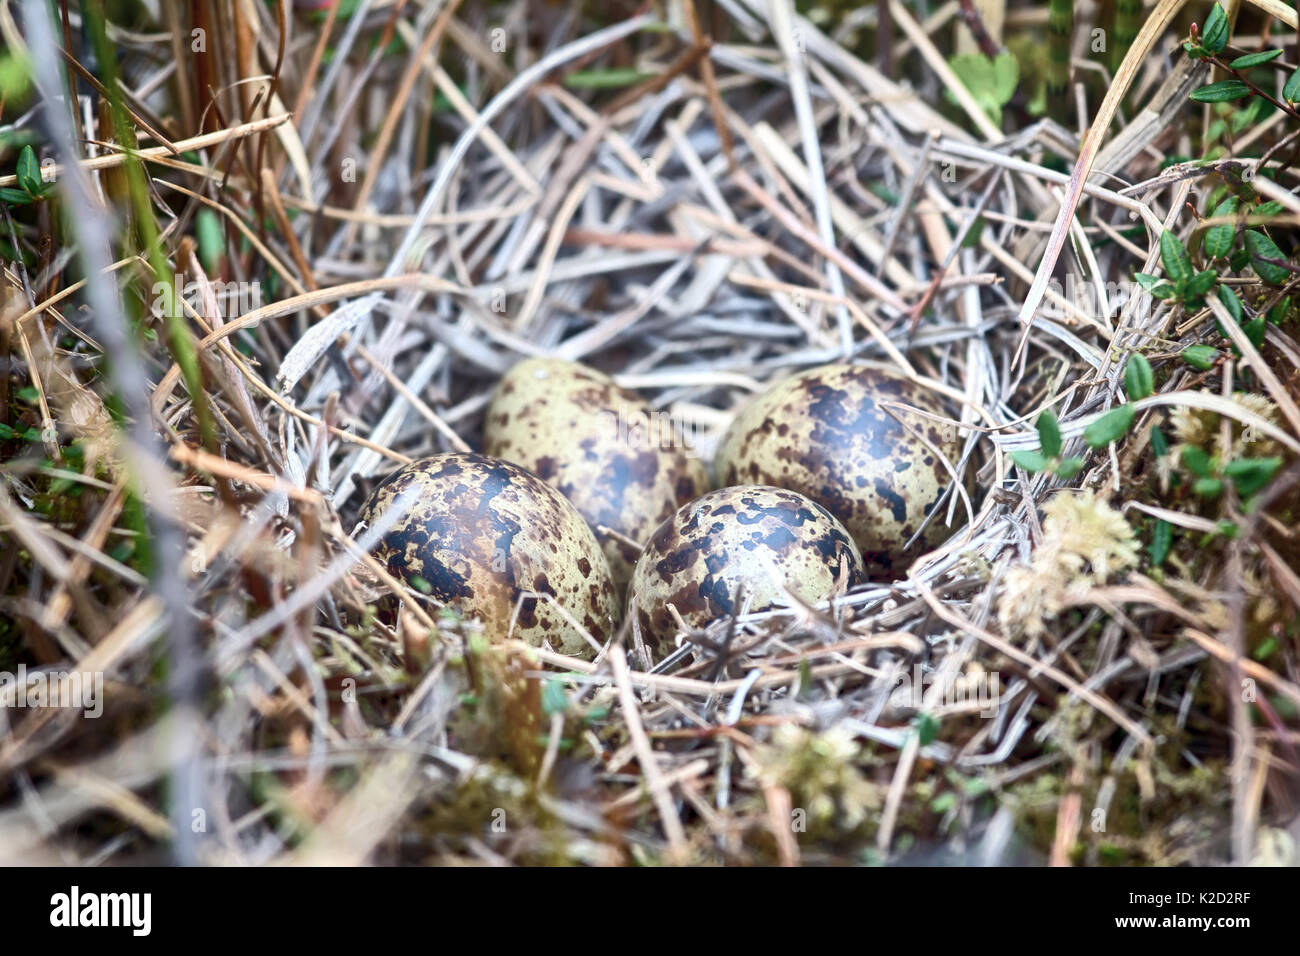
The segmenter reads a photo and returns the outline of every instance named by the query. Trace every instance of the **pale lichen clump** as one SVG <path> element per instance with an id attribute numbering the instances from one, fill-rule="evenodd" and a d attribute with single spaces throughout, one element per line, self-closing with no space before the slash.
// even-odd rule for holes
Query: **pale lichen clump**
<path id="1" fill-rule="evenodd" d="M 750 768 L 750 773 L 763 786 L 778 786 L 789 790 L 796 811 L 805 811 L 809 833 L 832 824 L 844 833 L 854 831 L 866 821 L 869 812 L 882 805 L 881 788 L 864 777 L 858 766 L 860 747 L 848 731 L 835 726 L 819 734 L 791 724 L 782 724 L 775 729 L 771 744 L 760 751 L 758 764 Z"/>
<path id="2" fill-rule="evenodd" d="M 1220 415 L 1216 412 L 1185 406 L 1176 406 L 1171 413 L 1170 424 L 1176 442 L 1175 451 L 1181 446 L 1197 446 L 1209 449 L 1214 447 L 1220 438 Z M 1231 445 L 1228 450 L 1230 457 L 1237 457 L 1247 452 L 1258 457 L 1273 454 L 1277 443 L 1252 427 L 1233 418 L 1231 422 Z M 1249 412 L 1271 423 L 1276 423 L 1278 407 L 1264 394 L 1240 392 L 1233 395 L 1231 400 Z"/>
<path id="3" fill-rule="evenodd" d="M 1221 414 L 1209 410 L 1182 405 L 1174 407 L 1169 416 L 1169 428 L 1172 438 L 1168 454 L 1156 458 L 1156 473 L 1161 493 L 1169 493 L 1174 473 L 1187 471 L 1183 463 L 1184 449 L 1199 448 L 1225 462 L 1244 457 L 1266 458 L 1280 453 L 1280 445 L 1253 425 L 1244 424 L 1236 418 L 1229 417 L 1228 448 L 1224 457 Z M 1229 399 L 1244 410 L 1272 424 L 1277 424 L 1278 407 L 1264 394 L 1238 392 Z"/>
<path id="4" fill-rule="evenodd" d="M 1094 586 L 1102 584 L 1138 564 L 1139 546 L 1131 528 L 1121 514 L 1089 490 L 1081 493 L 1061 492 L 1043 507 L 1043 541 L 1034 552 L 1029 564 L 1012 567 L 1007 573 L 999 606 L 999 619 L 1005 629 L 1036 637 L 1045 631 L 1045 622 L 1054 618 L 1067 606 Z"/>

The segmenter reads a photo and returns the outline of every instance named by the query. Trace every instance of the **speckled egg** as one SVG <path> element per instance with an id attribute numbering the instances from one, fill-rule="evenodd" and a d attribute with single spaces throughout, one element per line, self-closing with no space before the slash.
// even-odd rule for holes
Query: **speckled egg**
<path id="1" fill-rule="evenodd" d="M 940 543 L 950 532 L 939 515 L 930 522 L 916 547 L 905 553 L 904 546 L 939 500 L 951 476 L 934 451 L 938 449 L 954 466 L 961 452 L 954 429 L 914 411 L 947 417 L 942 405 L 926 390 L 894 371 L 870 366 L 830 365 L 811 369 L 780 382 L 743 409 L 728 430 L 718 448 L 714 467 L 721 484 L 763 483 L 798 491 L 813 499 L 841 521 L 854 537 L 871 576 L 886 576 L 903 569 L 919 550 Z M 894 403 L 904 408 L 886 409 L 882 403 Z"/>
<path id="2" fill-rule="evenodd" d="M 369 525 L 412 489 L 412 506 L 381 539 L 374 552 L 391 573 L 466 617 L 481 621 L 490 640 L 513 636 L 539 647 L 545 642 L 558 652 L 590 659 L 596 652 L 554 604 L 543 598 L 519 598 L 526 592 L 548 595 L 599 643 L 611 637 L 622 614 L 606 560 L 590 528 L 570 502 L 549 485 L 518 466 L 485 455 L 453 453 L 429 457 L 405 465 L 376 488 L 358 518 Z M 512 633 L 511 624 L 517 602 L 520 606 Z"/>
<path id="3" fill-rule="evenodd" d="M 682 507 L 655 531 L 637 562 L 629 588 L 628 613 L 635 614 L 643 639 L 658 659 L 671 652 L 677 627 L 667 605 L 672 604 L 688 626 L 700 627 L 739 611 L 746 601 L 751 612 L 787 603 L 786 592 L 814 604 L 865 581 L 863 561 L 849 533 L 826 509 L 797 492 L 766 486 L 741 486 L 718 489 Z M 735 602 L 742 587 L 741 607 Z"/>
<path id="4" fill-rule="evenodd" d="M 709 489 L 707 467 L 690 453 L 665 416 L 655 412 L 642 397 L 619 387 L 605 375 L 578 363 L 534 357 L 516 364 L 501 380 L 488 409 L 484 429 L 484 451 L 528 469 L 560 490 L 596 531 L 619 589 L 626 584 L 640 549 L 599 529 L 601 525 L 640 545 L 660 523 L 678 507 Z"/>

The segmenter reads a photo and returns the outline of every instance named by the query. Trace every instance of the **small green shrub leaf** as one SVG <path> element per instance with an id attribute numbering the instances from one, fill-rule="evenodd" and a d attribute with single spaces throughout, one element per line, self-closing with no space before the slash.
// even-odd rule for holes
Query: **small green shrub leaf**
<path id="1" fill-rule="evenodd" d="M 1087 427 L 1083 434 L 1084 441 L 1093 449 L 1100 449 L 1122 438 L 1132 426 L 1136 412 L 1132 405 L 1126 404 L 1115 407 L 1107 412 Z"/>
<path id="2" fill-rule="evenodd" d="M 1211 259 L 1223 258 L 1230 253 L 1235 235 L 1235 223 L 1223 223 L 1209 227 L 1204 237 L 1203 248 L 1205 255 Z M 1237 212 L 1239 201 L 1236 197 L 1230 197 L 1219 203 L 1212 213 L 1212 218 L 1231 216 Z"/>
<path id="3" fill-rule="evenodd" d="M 1297 68 L 1288 79 L 1283 89 L 1283 98 L 1289 102 L 1294 102 L 1300 98 L 1300 68 Z"/>
<path id="4" fill-rule="evenodd" d="M 1010 457 L 1015 464 L 1027 472 L 1035 473 L 1045 470 L 1048 464 L 1048 459 L 1039 451 L 1019 450 L 1010 452 Z"/>
<path id="5" fill-rule="evenodd" d="M 1187 251 L 1182 242 L 1172 232 L 1165 230 L 1160 237 L 1161 258 L 1167 277 L 1177 286 L 1187 282 L 1192 278 L 1193 268 Z"/>
<path id="6" fill-rule="evenodd" d="M 16 176 L 19 185 L 27 195 L 33 198 L 39 197 L 43 191 L 43 182 L 39 163 L 32 147 L 29 145 L 22 148 L 17 161 Z"/>
<path id="7" fill-rule="evenodd" d="M 1198 370 L 1205 371 L 1213 368 L 1220 356 L 1219 351 L 1211 346 L 1205 345 L 1192 345 L 1184 349 L 1181 355 L 1185 362 Z"/>
<path id="8" fill-rule="evenodd" d="M 1194 445 L 1187 445 L 1182 450 L 1182 463 L 1194 474 L 1200 477 L 1211 477 L 1213 470 L 1213 464 L 1209 455 L 1204 449 Z"/>
<path id="9" fill-rule="evenodd" d="M 1223 469 L 1223 474 L 1231 479 L 1239 494 L 1246 498 L 1256 493 L 1267 485 L 1282 464 L 1282 459 L 1277 457 L 1256 459 L 1252 458 L 1239 459 L 1228 463 Z"/>
<path id="10" fill-rule="evenodd" d="M 1231 287 L 1221 284 L 1216 291 L 1220 301 L 1230 313 L 1235 321 L 1241 324 L 1244 314 L 1244 308 L 1240 299 Z"/>
<path id="11" fill-rule="evenodd" d="M 1184 292 L 1184 301 L 1189 304 L 1193 304 L 1197 302 L 1212 288 L 1218 280 L 1217 274 L 1212 270 L 1205 270 L 1195 274 L 1187 283 Z"/>
<path id="12" fill-rule="evenodd" d="M 1214 83 L 1196 90 L 1191 93 L 1189 98 L 1194 101 L 1205 103 L 1219 103 L 1239 99 L 1251 93 L 1250 87 L 1241 80 L 1230 79 Z"/>
<path id="13" fill-rule="evenodd" d="M 1162 430 L 1155 426 L 1151 431 L 1150 436 L 1152 449 L 1157 457 L 1162 457 L 1168 454 L 1169 449 L 1167 440 Z"/>
<path id="14" fill-rule="evenodd" d="M 1229 37 L 1229 26 L 1226 13 L 1221 5 L 1216 2 L 1207 17 L 1201 30 L 1201 44 L 1210 54 L 1217 54 L 1224 48 Z"/>
<path id="15" fill-rule="evenodd" d="M 1233 69 L 1240 70 L 1249 69 L 1269 62 L 1282 55 L 1283 51 L 1279 49 L 1273 49 L 1245 55 L 1236 58 L 1229 63 Z"/>
<path id="16" fill-rule="evenodd" d="M 1286 257 L 1275 243 L 1262 231 L 1251 229 L 1245 231 L 1245 245 L 1250 254 L 1252 265 L 1261 279 L 1270 284 L 1281 285 L 1290 277 L 1290 270 L 1278 263 L 1288 261 Z"/>
<path id="17" fill-rule="evenodd" d="M 1154 378 L 1152 369 L 1147 359 L 1140 354 L 1135 353 L 1129 357 L 1125 370 L 1125 387 L 1131 400 L 1136 400 L 1147 397 L 1154 393 Z"/>
<path id="18" fill-rule="evenodd" d="M 1242 328 L 1251 344 L 1258 350 L 1263 346 L 1267 330 L 1267 321 L 1263 316 L 1259 316 L 1251 320 L 1242 324 Z"/>
<path id="19" fill-rule="evenodd" d="M 1046 409 L 1038 418 L 1036 426 L 1040 441 L 1042 453 L 1048 458 L 1056 458 L 1061 454 L 1062 440 L 1058 422 L 1054 413 Z"/>
<path id="20" fill-rule="evenodd" d="M 1219 496 L 1222 492 L 1223 488 L 1223 484 L 1220 479 L 1213 477 L 1203 477 L 1196 480 L 1193 484 L 1193 491 L 1197 494 L 1204 497 L 1211 498 Z"/>
<path id="21" fill-rule="evenodd" d="M 1075 476 L 1084 467 L 1084 460 L 1079 457 L 1071 456 L 1058 462 L 1052 470 L 1059 477 L 1067 480 Z"/>
<path id="22" fill-rule="evenodd" d="M 1149 551 L 1152 565 L 1158 567 L 1163 564 L 1171 549 L 1172 541 L 1172 525 L 1164 519 L 1157 519 L 1153 531 Z"/>

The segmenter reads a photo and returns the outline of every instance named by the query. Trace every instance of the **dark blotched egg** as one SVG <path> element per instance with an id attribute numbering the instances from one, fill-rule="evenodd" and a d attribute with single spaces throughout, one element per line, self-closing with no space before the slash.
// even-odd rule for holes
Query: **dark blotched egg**
<path id="1" fill-rule="evenodd" d="M 736 602 L 739 589 L 750 612 L 789 602 L 786 592 L 810 604 L 825 601 L 841 587 L 850 588 L 866 580 L 861 555 L 847 531 L 827 510 L 797 492 L 766 486 L 738 486 L 714 490 L 679 509 L 653 533 L 635 567 L 629 589 L 628 614 L 635 614 L 644 640 L 658 659 L 671 652 L 677 627 L 667 605 L 672 604 L 688 626 L 699 627 L 742 610 Z"/>
<path id="2" fill-rule="evenodd" d="M 724 436 L 714 462 L 719 484 L 760 483 L 800 491 L 824 507 L 849 529 L 873 577 L 899 571 L 917 550 L 904 553 L 904 546 L 939 501 L 951 477 L 937 452 L 955 466 L 961 450 L 954 428 L 923 414 L 946 417 L 943 407 L 930 392 L 894 371 L 870 366 L 827 365 L 786 378 L 743 408 Z M 936 515 L 917 544 L 921 548 L 935 546 L 951 532 Z M 884 402 L 904 407 L 887 409 Z"/>
<path id="3" fill-rule="evenodd" d="M 589 658 L 596 652 L 560 609 L 601 644 L 614 634 L 621 615 L 620 602 L 604 555 L 590 528 L 572 504 L 548 484 L 518 466 L 486 455 L 454 453 L 420 459 L 399 469 L 378 486 L 360 511 L 360 520 L 370 524 L 412 489 L 411 507 L 381 539 L 374 552 L 392 574 L 466 617 L 481 621 L 490 640 L 512 636 L 539 647 L 545 642 L 561 653 Z M 527 592 L 550 596 L 558 607 L 543 597 L 520 597 Z"/>
<path id="4" fill-rule="evenodd" d="M 655 412 L 642 397 L 619 387 L 605 375 L 579 364 L 555 359 L 533 358 L 518 363 L 502 378 L 487 411 L 484 429 L 484 449 L 488 454 L 519 464 L 561 490 L 594 529 L 602 525 L 640 545 L 659 524 L 679 506 L 708 490 L 708 474 L 704 464 L 690 453 L 665 416 Z M 637 547 L 596 530 L 618 587 L 625 586 L 638 553 Z"/>

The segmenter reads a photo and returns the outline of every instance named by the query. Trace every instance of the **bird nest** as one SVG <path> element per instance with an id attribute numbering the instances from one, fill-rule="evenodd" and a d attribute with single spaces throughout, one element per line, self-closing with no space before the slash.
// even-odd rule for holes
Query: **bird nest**
<path id="1" fill-rule="evenodd" d="M 1133 274 L 1163 275 L 1161 236 L 1198 236 L 1205 196 L 1286 134 L 1285 114 L 1260 118 L 1209 163 L 1176 160 L 1203 139 L 1188 91 L 1210 80 L 1173 26 L 1141 39 L 1109 86 L 1079 80 L 1077 108 L 1054 120 L 980 102 L 953 69 L 956 4 L 922 19 L 898 2 L 815 24 L 782 0 L 669 3 L 666 9 L 364 1 L 353 4 L 164 4 L 140 22 L 67 21 L 74 48 L 36 2 L 2 27 L 31 88 L 8 93 L 0 139 L 5 186 L 22 188 L 21 146 L 52 162 L 32 203 L 5 205 L 0 450 L 0 671 L 24 676 L 0 686 L 0 857 L 9 861 L 443 863 L 1165 863 L 1294 858 L 1296 758 L 1300 348 L 1287 315 L 1254 344 L 1216 311 L 1149 294 Z M 474 625 L 395 580 L 350 535 L 364 495 L 398 465 L 435 452 L 481 448 L 482 413 L 501 373 L 530 354 L 587 362 L 645 396 L 707 456 L 741 403 L 784 374 L 832 361 L 884 362 L 941 396 L 961 445 L 954 483 L 933 516 L 950 536 L 900 572 L 818 606 L 790 604 L 681 632 L 678 652 L 653 667 L 627 629 L 591 663 L 515 642 L 487 644 Z M 1283 462 L 1257 495 L 1192 496 L 1180 448 Z M 1025 4 L 1008 10 L 1007 32 L 1042 33 L 1045 19 Z M 1218 344 L 1209 366 L 1192 365 L 1187 346 Z M 71 82 L 80 95 L 75 111 L 55 92 Z M 82 707 L 64 699 L 80 675 Z"/>

